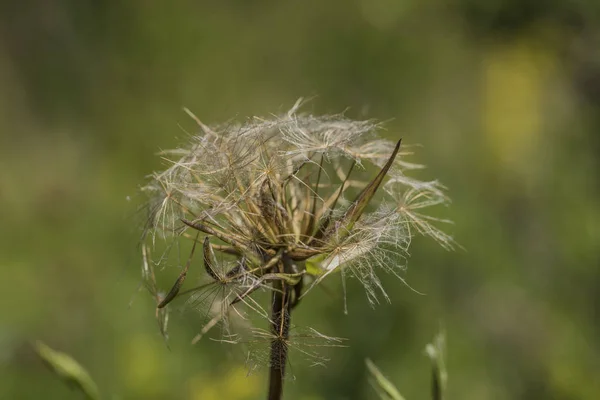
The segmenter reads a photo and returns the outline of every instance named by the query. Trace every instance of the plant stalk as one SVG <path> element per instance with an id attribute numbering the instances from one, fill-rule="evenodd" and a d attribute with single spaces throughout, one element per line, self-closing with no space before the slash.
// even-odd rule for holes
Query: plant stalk
<path id="1" fill-rule="evenodd" d="M 289 335 L 291 316 L 291 294 L 294 288 L 282 280 L 273 282 L 271 321 L 271 331 L 273 335 L 273 340 L 271 341 L 270 358 L 269 389 L 268 400 L 281 400 L 283 392 L 283 381 L 285 377 L 285 370 L 288 350 L 287 343 Z M 280 270 L 288 270 L 287 266 L 291 261 L 286 255 L 279 265 Z"/>

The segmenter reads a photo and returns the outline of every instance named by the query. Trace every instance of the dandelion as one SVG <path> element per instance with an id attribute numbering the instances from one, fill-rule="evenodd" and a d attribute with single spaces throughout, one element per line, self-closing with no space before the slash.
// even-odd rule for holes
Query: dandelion
<path id="1" fill-rule="evenodd" d="M 249 322 L 248 313 L 263 316 L 269 328 L 251 328 L 255 338 L 270 342 L 268 361 L 270 372 L 269 399 L 281 398 L 288 348 L 302 348 L 296 344 L 303 337 L 310 337 L 312 349 L 303 353 L 318 360 L 313 350 L 319 341 L 337 343 L 338 339 L 325 336 L 313 330 L 295 337 L 291 332 L 291 312 L 312 289 L 329 276 L 354 277 L 364 285 L 369 302 L 376 304 L 380 298 L 389 299 L 376 272 L 384 271 L 400 278 L 410 242 L 416 234 L 430 236 L 446 248 L 453 248 L 453 239 L 438 228 L 436 224 L 449 222 L 428 216 L 425 208 L 448 203 L 443 186 L 436 182 L 423 182 L 406 176 L 404 172 L 423 167 L 403 160 L 409 154 L 401 148 L 401 139 L 394 142 L 377 137 L 380 125 L 372 121 L 353 121 L 343 115 L 317 116 L 300 113 L 301 99 L 288 113 L 267 118 L 252 117 L 243 123 L 208 127 L 189 112 L 199 125 L 200 133 L 190 137 L 190 142 L 180 148 L 160 153 L 168 166 L 164 171 L 152 174 L 143 190 L 151 197 L 147 207 L 150 211 L 144 237 L 144 276 L 158 306 L 161 329 L 166 328 L 166 311 L 171 303 L 182 297 L 206 316 L 205 324 L 196 340 L 218 324 L 224 328 L 223 341 L 239 343 L 229 325 L 230 315 Z M 164 264 L 167 255 L 159 250 L 163 241 L 168 251 L 174 244 L 188 240 L 203 247 L 203 257 L 192 254 L 166 296 L 159 296 L 153 267 Z M 191 264 L 203 264 L 204 280 L 202 284 L 183 290 L 190 280 L 187 276 Z M 269 291 L 272 299 L 268 305 L 261 305 L 254 294 Z M 147 252 L 157 254 L 155 262 L 149 262 Z"/>

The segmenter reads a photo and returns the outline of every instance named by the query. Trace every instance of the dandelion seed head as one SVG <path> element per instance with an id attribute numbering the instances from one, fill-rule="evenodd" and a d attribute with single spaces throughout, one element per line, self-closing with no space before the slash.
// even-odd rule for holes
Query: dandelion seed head
<path id="1" fill-rule="evenodd" d="M 371 304 L 377 304 L 380 298 L 389 301 L 378 272 L 394 275 L 401 280 L 411 241 L 417 235 L 429 236 L 449 250 L 454 246 L 453 239 L 438 227 L 448 221 L 429 216 L 428 208 L 449 203 L 445 187 L 436 181 L 423 181 L 407 176 L 410 171 L 424 167 L 406 159 L 413 151 L 378 135 L 382 127 L 376 120 L 354 121 L 341 114 L 316 116 L 300 112 L 301 100 L 287 113 L 208 127 L 188 111 L 199 125 L 199 132 L 178 148 L 159 152 L 166 169 L 152 174 L 142 189 L 149 197 L 149 212 L 144 239 L 151 242 L 150 253 L 156 252 L 158 240 L 173 243 L 194 238 L 205 244 L 205 272 L 195 288 L 182 291 L 178 296 L 187 295 L 187 304 L 201 311 L 204 323 L 200 336 L 219 323 L 226 327 L 221 336 L 226 342 L 239 342 L 229 330 L 229 316 L 234 313 L 243 320 L 249 320 L 248 313 L 262 316 L 275 326 L 286 314 L 270 315 L 253 296 L 261 291 L 282 292 L 285 302 L 296 302 L 324 279 L 338 273 L 342 278 L 353 277 L 361 282 Z M 253 329 L 253 338 L 275 340 L 274 332 Z M 293 340 L 283 334 L 280 346 L 293 346 Z M 145 279 L 155 279 L 146 266 L 143 273 Z M 221 259 L 215 260 L 213 253 L 222 254 Z M 298 289 L 292 296 L 286 288 Z M 159 265 L 164 255 L 152 264 Z"/>

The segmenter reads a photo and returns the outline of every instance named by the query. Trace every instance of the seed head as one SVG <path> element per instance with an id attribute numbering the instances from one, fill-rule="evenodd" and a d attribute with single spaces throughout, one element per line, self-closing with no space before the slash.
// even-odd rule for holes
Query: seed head
<path id="1" fill-rule="evenodd" d="M 371 302 L 376 302 L 379 294 L 387 296 L 376 273 L 378 269 L 400 276 L 412 237 L 417 234 L 430 236 L 447 249 L 453 248 L 453 239 L 435 226 L 440 220 L 426 215 L 427 208 L 448 203 L 443 186 L 435 181 L 424 182 L 406 176 L 405 172 L 423 167 L 403 160 L 409 153 L 401 149 L 401 140 L 391 141 L 377 136 L 381 126 L 376 122 L 350 120 L 343 115 L 315 116 L 297 112 L 303 101 L 299 100 L 290 111 L 282 115 L 265 118 L 252 117 L 243 123 L 208 127 L 197 120 L 201 131 L 182 147 L 160 153 L 168 165 L 164 171 L 152 174 L 144 190 L 150 197 L 150 213 L 145 232 L 146 241 L 153 249 L 158 239 L 173 242 L 192 239 L 203 245 L 206 284 L 179 292 L 186 275 L 179 275 L 176 296 L 192 293 L 191 304 L 213 304 L 204 292 L 219 291 L 220 308 L 213 319 L 225 319 L 229 309 L 240 303 L 268 317 L 267 313 L 250 297 L 257 290 L 292 287 L 291 307 L 326 277 L 339 272 L 342 277 L 351 276 L 361 281 Z M 218 253 L 228 255 L 229 261 L 216 257 Z M 161 307 L 169 302 L 162 298 Z"/>

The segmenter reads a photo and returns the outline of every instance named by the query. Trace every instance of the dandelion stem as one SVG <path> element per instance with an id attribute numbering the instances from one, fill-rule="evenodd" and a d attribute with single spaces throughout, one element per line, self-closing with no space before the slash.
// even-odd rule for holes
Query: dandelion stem
<path id="1" fill-rule="evenodd" d="M 283 380 L 285 376 L 285 370 L 287 359 L 287 342 L 289 338 L 289 333 L 291 317 L 290 313 L 291 309 L 291 300 L 292 287 L 284 281 L 277 280 L 273 282 L 271 322 L 271 329 L 273 336 L 271 343 L 269 386 L 268 400 L 281 400 L 283 392 Z M 292 261 L 286 254 L 278 265 L 280 272 L 285 273 L 291 269 Z"/>

